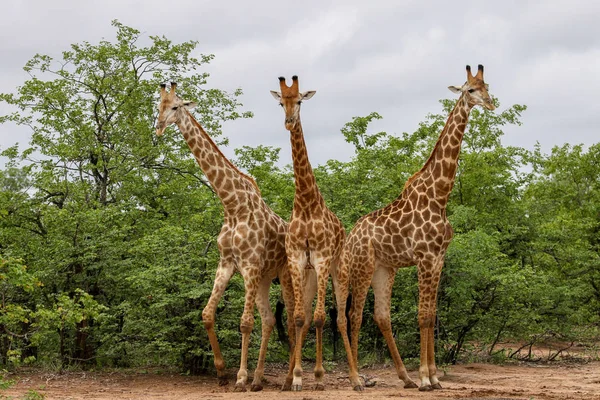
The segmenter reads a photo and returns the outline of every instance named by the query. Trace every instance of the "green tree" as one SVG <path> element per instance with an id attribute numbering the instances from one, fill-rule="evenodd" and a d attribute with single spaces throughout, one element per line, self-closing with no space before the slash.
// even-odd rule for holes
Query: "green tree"
<path id="1" fill-rule="evenodd" d="M 583 145 L 565 145 L 553 148 L 550 155 L 544 155 L 537 147 L 533 159 L 535 180 L 528 188 L 526 194 L 529 217 L 534 222 L 536 235 L 533 245 L 533 251 L 529 261 L 536 271 L 544 271 L 547 275 L 550 283 L 556 290 L 554 300 L 546 316 L 553 325 L 552 331 L 569 339 L 580 333 L 571 328 L 575 326 L 597 326 L 600 321 L 600 179 L 600 145 L 594 144 L 585 150 Z"/>
<path id="2" fill-rule="evenodd" d="M 198 309 L 206 300 L 216 264 L 215 238 L 221 225 L 220 204 L 193 159 L 185 142 L 176 135 L 155 136 L 153 129 L 159 84 L 170 80 L 179 82 L 180 95 L 197 101 L 196 117 L 213 137 L 220 137 L 222 122 L 252 115 L 239 111 L 241 90 L 231 93 L 205 87 L 209 74 L 200 71 L 213 55 L 196 56 L 197 41 L 176 44 L 161 36 L 144 36 L 137 30 L 113 20 L 117 40 L 75 44 L 57 60 L 47 55 L 36 55 L 24 66 L 31 78 L 13 94 L 0 94 L 0 100 L 18 109 L 14 113 L 0 117 L 0 122 L 11 122 L 30 128 L 32 137 L 28 148 L 21 152 L 16 145 L 1 154 L 9 158 L 8 169 L 1 174 L 0 211 L 2 251 L 9 256 L 22 258 L 44 285 L 42 298 L 25 303 L 33 310 L 56 310 L 60 301 L 74 298 L 71 309 L 89 296 L 109 310 L 101 313 L 71 314 L 58 328 L 56 320 L 45 316 L 38 321 L 48 329 L 59 329 L 61 337 L 52 349 L 44 347 L 46 353 L 60 352 L 63 360 L 89 360 L 116 365 L 144 363 L 151 358 L 203 367 L 206 363 L 193 355 L 208 348 L 206 338 L 200 334 L 201 323 Z"/>

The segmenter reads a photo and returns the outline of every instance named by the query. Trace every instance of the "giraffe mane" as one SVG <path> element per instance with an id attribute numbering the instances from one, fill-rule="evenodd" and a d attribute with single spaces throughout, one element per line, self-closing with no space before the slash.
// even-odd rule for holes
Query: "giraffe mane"
<path id="1" fill-rule="evenodd" d="M 462 95 L 458 100 L 455 106 L 450 114 L 449 114 L 443 129 L 438 138 L 432 151 L 431 152 L 429 157 L 421 169 L 412 175 L 406 182 L 403 188 L 402 194 L 427 168 L 428 168 L 432 161 L 436 152 L 440 145 L 443 135 L 449 128 L 449 122 L 459 104 L 463 99 Z"/>
<path id="2" fill-rule="evenodd" d="M 432 158 L 433 159 L 434 155 L 440 144 L 441 134 L 440 135 L 440 139 L 439 137 L 429 157 L 421 169 L 412 175 L 406 182 L 404 186 L 403 191 L 409 187 L 428 167 L 431 163 Z"/>
<path id="3" fill-rule="evenodd" d="M 212 138 L 208 135 L 201 125 L 187 109 L 184 110 L 188 115 L 193 123 L 198 127 L 208 140 L 212 147 L 223 159 L 226 163 L 236 171 L 244 178 L 251 183 L 253 187 L 257 190 L 258 194 L 261 195 L 260 190 L 255 180 L 250 176 L 246 174 L 241 171 L 225 156 L 214 142 Z"/>

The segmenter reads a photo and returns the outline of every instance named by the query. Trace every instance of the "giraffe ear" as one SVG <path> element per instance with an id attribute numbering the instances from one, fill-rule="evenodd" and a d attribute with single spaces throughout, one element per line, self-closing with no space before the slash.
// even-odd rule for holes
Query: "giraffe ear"
<path id="1" fill-rule="evenodd" d="M 276 91 L 272 91 L 272 89 L 270 92 L 272 96 L 273 96 L 275 100 L 280 101 L 281 99 L 281 93 Z"/>
<path id="2" fill-rule="evenodd" d="M 301 99 L 304 100 L 308 100 L 312 98 L 316 92 L 317 91 L 308 91 L 301 93 Z"/>
<path id="3" fill-rule="evenodd" d="M 184 100 L 183 105 L 186 109 L 190 110 L 196 107 L 197 105 L 197 103 L 192 101 L 185 101 Z"/>
<path id="4" fill-rule="evenodd" d="M 449 86 L 448 89 L 454 93 L 461 93 L 462 91 L 462 87 L 458 86 Z"/>

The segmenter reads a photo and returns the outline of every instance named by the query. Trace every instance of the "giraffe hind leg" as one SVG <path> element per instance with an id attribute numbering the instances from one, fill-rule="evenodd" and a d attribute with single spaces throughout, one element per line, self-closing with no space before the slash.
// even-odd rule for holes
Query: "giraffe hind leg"
<path id="1" fill-rule="evenodd" d="M 247 366 L 248 351 L 250 338 L 254 323 L 254 309 L 259 283 L 259 278 L 258 267 L 251 265 L 247 265 L 240 268 L 244 279 L 244 283 L 246 290 L 245 297 L 244 310 L 241 319 L 240 326 L 240 330 L 242 334 L 242 347 L 240 364 L 240 368 L 237 375 L 237 380 L 234 389 L 237 392 L 245 392 L 248 375 Z"/>
<path id="2" fill-rule="evenodd" d="M 333 288 L 338 312 L 337 315 L 337 326 L 343 341 L 347 357 L 349 372 L 349 380 L 354 390 L 362 392 L 363 388 L 358 376 L 358 370 L 354 360 L 351 346 L 348 335 L 348 323 L 346 315 L 346 307 L 349 288 L 348 275 L 347 270 L 344 265 L 340 265 L 332 276 Z"/>
<path id="3" fill-rule="evenodd" d="M 256 304 L 261 318 L 262 336 L 258 362 L 254 374 L 253 381 L 251 385 L 251 391 L 259 391 L 263 389 L 264 369 L 269 339 L 275 324 L 275 319 L 270 306 L 269 297 L 269 291 L 271 280 L 267 277 L 263 277 L 256 298 Z"/>
<path id="4" fill-rule="evenodd" d="M 225 365 L 223 357 L 221 353 L 218 341 L 214 327 L 216 308 L 235 270 L 233 263 L 225 261 L 221 259 L 215 275 L 213 289 L 208 302 L 202 313 L 203 323 L 207 332 L 213 353 L 214 357 L 214 363 L 219 381 L 219 385 L 223 386 L 228 383 L 225 371 Z"/>

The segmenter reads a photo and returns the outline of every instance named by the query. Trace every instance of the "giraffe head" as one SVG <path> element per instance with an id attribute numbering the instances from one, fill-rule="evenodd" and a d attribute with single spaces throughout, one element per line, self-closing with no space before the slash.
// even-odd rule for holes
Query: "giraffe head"
<path id="1" fill-rule="evenodd" d="M 166 89 L 166 84 L 161 84 L 160 101 L 158 108 L 159 109 L 159 113 L 156 125 L 156 135 L 161 136 L 166 128 L 168 126 L 180 120 L 184 109 L 193 109 L 196 105 L 196 103 L 189 101 L 185 101 L 178 97 L 175 92 L 177 84 L 171 81 L 171 89 L 168 93 Z"/>
<path id="2" fill-rule="evenodd" d="M 449 86 L 450 90 L 455 93 L 462 93 L 470 107 L 477 105 L 480 105 L 489 110 L 494 110 L 495 108 L 491 97 L 488 92 L 488 84 L 484 83 L 483 74 L 484 69 L 483 65 L 478 65 L 478 70 L 475 76 L 472 75 L 470 66 L 466 65 L 467 76 L 467 80 L 465 84 L 461 86 Z"/>
<path id="3" fill-rule="evenodd" d="M 313 97 L 316 91 L 299 92 L 298 82 L 298 78 L 295 74 L 292 78 L 292 85 L 288 87 L 284 77 L 279 77 L 280 87 L 281 92 L 274 91 L 270 91 L 272 95 L 279 103 L 283 107 L 285 114 L 285 126 L 287 130 L 291 131 L 299 121 L 299 115 L 301 104 L 303 100 L 308 100 Z"/>

